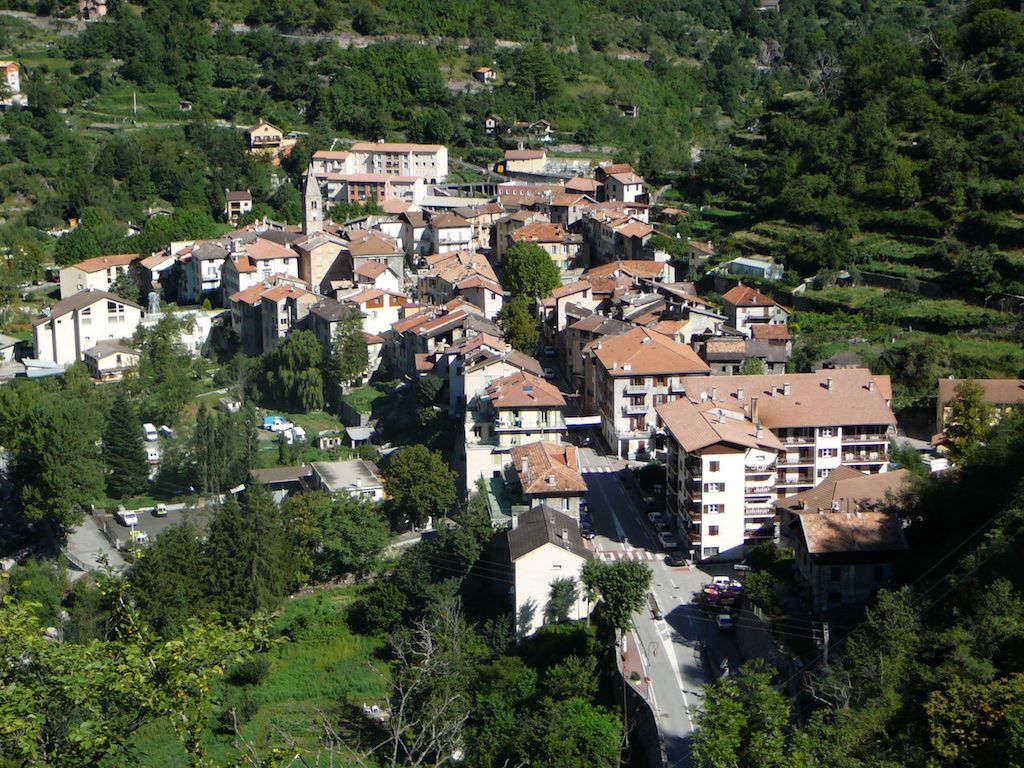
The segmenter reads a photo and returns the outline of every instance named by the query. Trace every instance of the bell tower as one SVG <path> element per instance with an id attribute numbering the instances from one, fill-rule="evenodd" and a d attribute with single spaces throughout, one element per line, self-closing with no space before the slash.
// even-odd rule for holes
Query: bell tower
<path id="1" fill-rule="evenodd" d="M 315 176 L 312 165 L 307 170 L 304 194 L 303 233 L 307 236 L 323 232 L 323 199 L 319 184 Z"/>

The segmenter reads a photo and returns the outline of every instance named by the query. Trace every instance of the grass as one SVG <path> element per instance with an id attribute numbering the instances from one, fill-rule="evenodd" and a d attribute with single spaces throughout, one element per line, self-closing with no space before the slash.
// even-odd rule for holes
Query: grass
<path id="1" fill-rule="evenodd" d="M 228 677 L 215 682 L 214 693 L 223 702 L 216 709 L 204 737 L 211 761 L 221 764 L 233 763 L 238 757 L 234 735 L 217 731 L 218 720 L 231 705 L 242 715 L 241 736 L 265 755 L 272 747 L 287 747 L 284 733 L 294 740 L 295 746 L 309 754 L 317 752 L 323 731 L 321 724 L 323 717 L 335 727 L 364 704 L 383 704 L 387 685 L 370 665 L 386 671 L 386 666 L 378 659 L 383 648 L 383 640 L 353 634 L 344 621 L 344 608 L 358 593 L 357 588 L 349 587 L 291 599 L 274 625 L 275 633 L 287 640 L 265 654 L 270 663 L 268 676 L 255 685 L 236 685 Z M 146 765 L 185 765 L 185 755 L 167 724 L 156 723 L 140 731 L 135 740 Z M 345 766 L 349 764 L 336 758 L 332 765 Z"/>
<path id="2" fill-rule="evenodd" d="M 344 397 L 344 401 L 359 412 L 368 414 L 372 413 L 373 405 L 378 398 L 384 397 L 385 393 L 370 384 L 350 391 Z"/>

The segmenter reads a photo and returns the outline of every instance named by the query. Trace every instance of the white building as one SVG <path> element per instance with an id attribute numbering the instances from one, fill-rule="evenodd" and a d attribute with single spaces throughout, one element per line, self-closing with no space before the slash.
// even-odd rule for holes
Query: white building
<path id="1" fill-rule="evenodd" d="M 534 633 L 548 621 L 548 608 L 552 584 L 561 580 L 572 579 L 576 586 L 576 599 L 570 604 L 567 619 L 582 620 L 589 616 L 591 606 L 585 595 L 581 579 L 582 568 L 591 555 L 584 545 L 577 522 L 570 517 L 547 506 L 539 505 L 514 519 L 514 528 L 508 532 L 509 553 L 514 575 L 514 620 L 517 639 L 522 639 Z"/>
<path id="2" fill-rule="evenodd" d="M 90 290 L 109 291 L 117 278 L 123 274 L 129 274 L 131 264 L 139 255 L 135 253 L 127 253 L 95 257 L 60 269 L 60 291 L 61 299 L 66 299 L 81 291 Z"/>
<path id="3" fill-rule="evenodd" d="M 143 311 L 140 306 L 105 291 L 87 289 L 59 302 L 32 321 L 35 358 L 66 366 L 83 359 L 84 352 L 101 341 L 127 339 L 131 337 L 142 320 Z"/>
<path id="4" fill-rule="evenodd" d="M 0 104 L 8 106 L 16 105 L 21 106 L 27 106 L 28 102 L 27 96 L 21 92 L 20 73 L 20 67 L 17 62 L 8 60 L 0 60 L 0 70 L 3 70 L 5 75 L 5 81 L 8 91 L 0 100 Z"/>
<path id="5" fill-rule="evenodd" d="M 373 501 L 380 501 L 384 499 L 383 480 L 379 470 L 374 463 L 361 459 L 325 462 L 312 462 L 312 483 L 315 488 L 334 495 L 346 494 L 353 497 Z"/>
<path id="6" fill-rule="evenodd" d="M 747 336 L 752 335 L 752 326 L 762 324 L 775 324 L 788 325 L 789 311 L 773 300 L 754 289 L 741 283 L 723 294 L 724 313 L 727 319 L 727 324 Z"/>

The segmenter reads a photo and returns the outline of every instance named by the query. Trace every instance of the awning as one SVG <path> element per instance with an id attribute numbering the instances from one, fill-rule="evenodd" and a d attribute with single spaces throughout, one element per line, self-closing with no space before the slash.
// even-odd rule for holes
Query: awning
<path id="1" fill-rule="evenodd" d="M 601 425 L 601 417 L 597 415 L 595 416 L 571 417 L 565 417 L 565 423 L 567 428 L 580 427 L 596 427 Z"/>

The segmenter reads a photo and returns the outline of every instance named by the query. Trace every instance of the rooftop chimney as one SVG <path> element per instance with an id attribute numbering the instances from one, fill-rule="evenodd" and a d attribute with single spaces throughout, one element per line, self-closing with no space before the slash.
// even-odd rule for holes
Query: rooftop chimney
<path id="1" fill-rule="evenodd" d="M 789 397 L 791 393 L 790 384 L 789 382 L 783 382 L 783 394 L 785 397 Z"/>
<path id="2" fill-rule="evenodd" d="M 829 391 L 833 391 L 834 387 L 834 381 L 833 377 L 829 376 L 826 381 L 827 381 L 827 390 Z"/>
<path id="3" fill-rule="evenodd" d="M 743 402 L 744 398 L 744 387 L 738 387 L 736 391 L 736 397 L 739 402 Z"/>
<path id="4" fill-rule="evenodd" d="M 868 386 L 868 391 L 871 392 L 875 391 L 875 384 L 873 379 L 869 379 Z"/>
<path id="5" fill-rule="evenodd" d="M 717 398 L 717 386 L 712 386 L 711 391 L 711 400 L 716 402 Z"/>
<path id="6" fill-rule="evenodd" d="M 556 477 L 554 474 L 550 474 L 547 479 L 548 484 L 552 486 L 556 485 Z"/>
<path id="7" fill-rule="evenodd" d="M 760 425 L 759 414 L 759 397 L 755 396 L 751 398 L 751 419 L 755 425 Z"/>
<path id="8" fill-rule="evenodd" d="M 569 533 L 568 529 L 563 529 L 562 528 L 561 535 L 562 540 L 568 542 L 569 537 Z"/>

